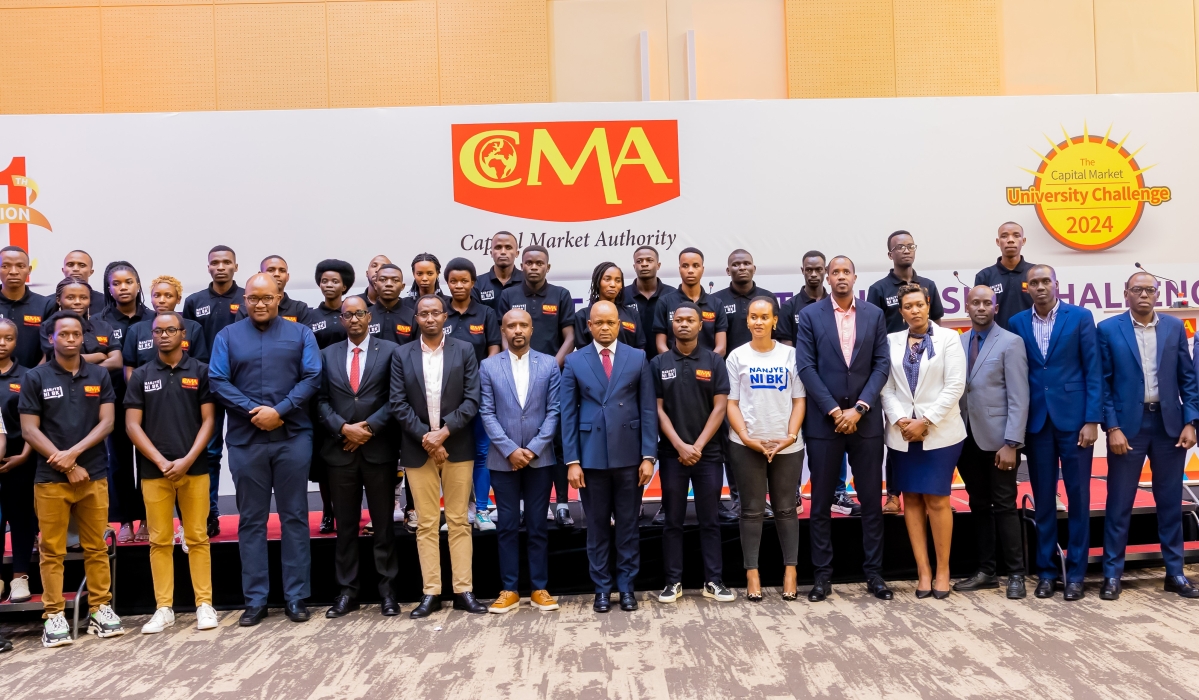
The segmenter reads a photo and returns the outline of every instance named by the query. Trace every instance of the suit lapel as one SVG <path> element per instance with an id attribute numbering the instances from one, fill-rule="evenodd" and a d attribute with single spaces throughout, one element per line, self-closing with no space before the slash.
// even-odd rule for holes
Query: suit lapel
<path id="1" fill-rule="evenodd" d="M 1072 314 L 1068 314 L 1066 305 L 1060 304 L 1058 309 L 1054 324 L 1051 332 L 1050 339 L 1045 356 L 1046 364 L 1053 354 L 1056 347 L 1061 336 L 1069 330 L 1068 325 L 1072 320 L 1071 318 Z"/>
<path id="2" fill-rule="evenodd" d="M 973 367 L 970 373 L 971 380 L 979 369 L 987 357 L 993 350 L 998 342 L 999 328 L 996 324 L 992 329 L 984 340 L 977 356 Z M 970 333 L 969 343 L 972 343 L 975 335 L 973 329 Z M 966 351 L 968 362 L 969 352 L 968 347 Z"/>
<path id="3" fill-rule="evenodd" d="M 603 369 L 601 361 L 598 352 L 595 348 L 594 344 L 589 344 L 584 350 L 586 359 L 588 364 L 600 385 L 605 387 L 605 397 L 606 395 L 606 388 L 609 383 L 609 379 Z"/>
<path id="4" fill-rule="evenodd" d="M 333 370 L 335 377 L 349 386 L 348 375 L 346 364 L 346 354 L 349 350 L 350 344 L 348 340 L 337 343 L 333 346 L 334 350 L 333 354 L 335 359 Z"/>
<path id="5" fill-rule="evenodd" d="M 1119 324 L 1122 335 L 1133 357 L 1139 366 L 1141 366 L 1141 358 L 1139 346 L 1137 342 L 1130 312 L 1125 311 L 1119 318 Z"/>
<path id="6" fill-rule="evenodd" d="M 840 343 L 840 329 L 838 328 L 836 315 L 833 309 L 833 302 L 830 295 L 827 299 L 828 302 L 822 314 L 826 324 L 828 331 L 831 335 L 838 359 L 844 364 L 845 360 Z"/>
<path id="7" fill-rule="evenodd" d="M 511 365 L 511 357 L 508 350 L 504 350 L 496 356 L 504 358 L 499 363 L 501 367 L 501 372 L 506 380 L 513 397 L 517 399 L 517 405 L 520 405 L 520 398 L 517 392 L 513 373 Z M 534 358 L 530 357 L 530 375 L 532 372 L 532 363 Z"/>
<path id="8" fill-rule="evenodd" d="M 422 401 L 427 394 L 427 390 L 424 377 L 423 366 L 423 352 L 421 344 L 423 340 L 419 338 L 414 343 L 410 343 L 404 346 L 406 348 L 411 348 L 407 351 L 412 355 L 412 363 L 420 390 Z"/>
<path id="9" fill-rule="evenodd" d="M 909 349 L 908 339 L 905 337 L 896 342 L 893 338 L 888 338 L 892 365 L 899 368 L 902 373 L 903 363 Z M 915 398 L 912 391 L 911 391 L 906 378 L 906 372 L 904 372 L 903 381 L 897 383 L 899 389 L 909 397 Z"/>
<path id="10" fill-rule="evenodd" d="M 1159 318 L 1155 327 L 1156 349 L 1156 366 L 1160 373 L 1162 366 L 1162 360 L 1166 343 L 1168 337 L 1165 329 Z"/>
<path id="11" fill-rule="evenodd" d="M 380 351 L 379 345 L 377 340 L 372 338 L 368 343 L 369 352 L 367 354 L 365 365 L 360 368 L 359 393 L 365 387 L 368 377 L 372 376 Z M 343 370 L 346 365 L 342 364 Z"/>
<path id="12" fill-rule="evenodd" d="M 444 398 L 449 379 L 450 359 L 451 350 L 450 346 L 453 339 L 443 336 L 442 348 L 441 396 Z"/>
<path id="13" fill-rule="evenodd" d="M 607 383 L 607 387 L 605 393 L 605 401 L 608 399 L 614 387 L 619 384 L 618 379 L 628 363 L 628 354 L 630 349 L 627 347 L 616 353 L 613 362 L 612 377 Z"/>
<path id="14" fill-rule="evenodd" d="M 851 357 L 850 365 L 852 365 L 859 353 L 860 349 L 864 343 L 864 314 L 862 314 L 860 309 L 856 309 L 856 301 L 855 304 L 855 337 Z M 838 346 L 840 343 L 840 334 L 838 331 Z"/>

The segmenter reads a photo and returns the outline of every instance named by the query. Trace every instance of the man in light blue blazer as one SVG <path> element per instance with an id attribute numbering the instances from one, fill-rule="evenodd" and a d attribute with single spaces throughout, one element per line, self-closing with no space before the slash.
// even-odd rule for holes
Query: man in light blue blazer
<path id="1" fill-rule="evenodd" d="M 556 610 L 559 606 L 548 592 L 548 521 L 541 515 L 548 510 L 554 470 L 546 468 L 557 463 L 553 441 L 559 421 L 560 374 L 555 358 L 531 349 L 532 319 L 526 311 L 514 308 L 505 314 L 501 328 L 508 349 L 483 361 L 480 366 L 481 388 L 480 416 L 490 441 L 487 462 L 496 499 L 500 573 L 503 590 L 488 610 L 493 613 L 504 613 L 519 607 L 518 583 L 520 567 L 519 536 L 521 501 L 533 516 L 527 520 L 529 575 L 533 590 L 530 600 L 533 607 L 543 610 Z"/>
<path id="2" fill-rule="evenodd" d="M 1187 450 L 1196 444 L 1196 430 L 1193 422 L 1199 419 L 1199 388 L 1182 321 L 1153 311 L 1158 294 L 1156 277 L 1143 272 L 1132 275 L 1126 283 L 1124 294 L 1129 311 L 1098 323 L 1099 344 L 1105 383 L 1103 421 L 1108 440 L 1107 504 L 1104 531 L 1102 600 L 1116 600 L 1120 594 L 1131 513 L 1145 459 L 1149 458 L 1161 549 L 1166 568 L 1165 590 L 1189 598 L 1199 598 L 1199 591 L 1183 573 L 1182 483 Z"/>
<path id="3" fill-rule="evenodd" d="M 1029 474 L 1034 498 L 1037 541 L 1035 561 L 1039 582 L 1034 594 L 1039 598 L 1052 598 L 1060 573 L 1053 561 L 1058 531 L 1056 503 L 1059 463 L 1065 487 L 1068 507 L 1068 540 L 1064 599 L 1074 601 L 1084 598 L 1084 577 L 1088 561 L 1090 486 L 1093 451 L 1102 417 L 1103 379 L 1094 319 L 1089 310 L 1059 301 L 1056 274 L 1051 266 L 1037 264 L 1027 271 L 1028 287 L 1034 306 L 1013 316 L 1009 322 L 1009 330 L 1024 339 L 1028 359 L 1029 403 L 1025 453 L 1029 462 Z"/>
<path id="4" fill-rule="evenodd" d="M 579 489 L 587 520 L 587 546 L 591 576 L 596 587 L 593 609 L 601 614 L 609 611 L 613 584 L 609 564 L 612 546 L 610 519 L 616 518 L 616 582 L 622 610 L 631 611 L 638 607 L 632 590 L 639 567 L 639 543 L 638 520 L 641 502 L 641 488 L 652 478 L 658 438 L 656 398 L 652 376 L 644 351 L 616 341 L 621 326 L 617 308 L 606 300 L 593 303 L 588 324 L 594 342 L 568 355 L 563 370 L 561 407 L 563 445 L 570 486 Z"/>

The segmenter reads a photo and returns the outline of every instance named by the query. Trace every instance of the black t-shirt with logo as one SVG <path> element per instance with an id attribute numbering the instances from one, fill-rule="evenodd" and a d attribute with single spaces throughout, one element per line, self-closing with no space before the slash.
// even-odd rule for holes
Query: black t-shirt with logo
<path id="1" fill-rule="evenodd" d="M 172 367 L 163 362 L 160 356 L 134 370 L 130 378 L 124 402 L 126 409 L 139 409 L 143 411 L 142 428 L 153 444 L 166 459 L 173 460 L 185 457 L 192 447 L 202 424 L 201 404 L 213 403 L 214 398 L 209 389 L 208 367 L 204 363 L 185 355 L 179 364 Z M 163 474 L 158 466 L 138 452 L 138 475 L 142 479 L 162 478 Z M 191 477 L 209 473 L 207 461 L 201 454 L 186 473 Z"/>
<path id="2" fill-rule="evenodd" d="M 149 362 L 158 356 L 158 351 L 154 344 L 152 329 L 153 320 L 151 319 L 130 326 L 122 343 L 122 353 L 124 365 L 133 368 L 139 367 Z M 203 327 L 197 322 L 184 318 L 182 329 L 186 335 L 181 344 L 185 354 L 204 362 L 208 360 L 208 344 L 204 336 Z"/>
<path id="3" fill-rule="evenodd" d="M 24 449 L 24 440 L 22 435 L 18 407 L 21 388 L 28 369 L 15 362 L 7 372 L 0 373 L 0 413 L 4 422 L 6 433 L 6 445 L 5 456 L 16 456 Z"/>
<path id="4" fill-rule="evenodd" d="M 715 333 L 728 331 L 728 319 L 720 300 L 713 295 L 709 295 L 701 289 L 699 300 L 694 302 L 701 311 L 702 328 L 698 338 L 699 347 L 709 350 L 715 350 Z M 654 334 L 666 334 L 668 347 L 673 347 L 674 341 L 672 322 L 674 309 L 684 301 L 692 301 L 680 288 L 662 296 L 658 303 L 654 324 Z"/>
<path id="5" fill-rule="evenodd" d="M 508 311 L 515 308 L 525 310 L 532 318 L 533 330 L 530 348 L 555 357 L 563 344 L 563 329 L 573 326 L 575 319 L 574 302 L 570 293 L 564 288 L 547 282 L 536 292 L 524 283 L 506 288 L 501 295 L 497 316 L 502 319 Z"/>
<path id="6" fill-rule="evenodd" d="M 330 309 L 323 301 L 316 307 L 309 308 L 302 322 L 308 325 L 316 338 L 318 347 L 322 349 L 347 338 L 347 333 L 340 319 L 341 309 Z"/>
<path id="7" fill-rule="evenodd" d="M 183 314 L 184 318 L 196 321 L 203 327 L 205 340 L 207 345 L 205 356 L 210 356 L 213 342 L 220 330 L 237 320 L 237 314 L 240 309 L 244 290 L 234 283 L 225 294 L 214 293 L 211 283 L 207 288 L 189 295 L 184 302 Z"/>
<path id="8" fill-rule="evenodd" d="M 496 277 L 492 268 L 485 273 L 477 277 L 476 282 L 472 290 L 472 298 L 498 313 L 501 294 L 504 290 L 522 284 L 524 280 L 523 272 L 516 268 L 506 284 L 502 284 Z M 497 320 L 501 319 L 503 315 L 497 314 Z"/>
<path id="9" fill-rule="evenodd" d="M 747 325 L 748 309 L 753 299 L 760 296 L 765 296 L 776 300 L 776 312 L 777 310 L 777 299 L 772 292 L 759 287 L 755 283 L 747 296 L 740 294 L 730 286 L 717 292 L 713 295 L 718 299 L 728 320 L 728 326 L 726 342 L 726 354 L 731 353 L 734 349 L 751 341 L 752 337 Z"/>
<path id="10" fill-rule="evenodd" d="M 116 401 L 108 371 L 94 364 L 81 362 L 79 371 L 74 375 L 62 368 L 53 357 L 47 363 L 31 369 L 25 374 L 18 406 L 21 415 L 36 415 L 40 417 L 40 429 L 57 449 L 64 450 L 76 445 L 91 432 L 99 422 L 100 406 L 105 403 L 112 404 Z M 103 441 L 83 452 L 76 463 L 87 471 L 92 481 L 107 479 L 107 455 L 105 443 Z M 68 483 L 68 477 L 49 465 L 46 457 L 37 453 L 36 483 Z"/>
<path id="11" fill-rule="evenodd" d="M 16 362 L 27 368 L 36 367 L 45 356 L 41 348 L 39 336 L 49 298 L 33 292 L 27 286 L 22 298 L 14 301 L 0 294 L 0 317 L 12 320 L 17 327 L 17 344 L 13 355 Z"/>
<path id="12" fill-rule="evenodd" d="M 114 350 L 122 351 L 123 347 L 117 332 L 108 321 L 98 317 L 83 319 L 83 328 L 84 334 L 81 354 L 108 353 Z M 42 354 L 47 360 L 53 356 L 54 352 L 51 337 L 53 330 L 48 319 L 42 323 L 40 331 L 40 341 Z"/>
<path id="13" fill-rule="evenodd" d="M 474 349 L 477 361 L 481 362 L 487 358 L 490 346 L 503 347 L 500 329 L 495 313 L 491 308 L 471 299 L 467 311 L 461 314 L 451 306 L 447 306 L 447 316 L 443 330 L 444 334 L 470 343 Z"/>
<path id="14" fill-rule="evenodd" d="M 658 354 L 656 343 L 654 328 L 657 307 L 664 295 L 676 290 L 676 288 L 666 284 L 659 279 L 654 294 L 649 297 L 645 297 L 639 293 L 634 282 L 623 288 L 622 297 L 626 308 L 638 314 L 640 318 L 640 327 L 646 338 L 644 349 L 647 355 L 647 359 L 651 359 Z"/>
<path id="15" fill-rule="evenodd" d="M 997 258 L 996 264 L 979 271 L 976 275 L 974 281 L 975 286 L 984 285 L 991 287 L 997 297 L 997 311 L 994 321 L 1006 330 L 1011 317 L 1020 312 L 1032 308 L 1033 304 L 1027 289 L 1027 271 L 1034 265 L 1025 261 L 1022 255 L 1014 270 L 1008 270 L 1002 263 L 1002 258 Z"/>
<path id="16" fill-rule="evenodd" d="M 617 306 L 621 329 L 620 327 L 617 340 L 629 346 L 644 350 L 647 343 L 645 332 L 641 324 L 641 317 L 635 308 L 630 308 L 622 304 Z M 590 317 L 591 305 L 578 312 L 575 317 L 575 348 L 582 348 L 593 342 L 593 338 L 587 323 Z"/>
<path id="17" fill-rule="evenodd" d="M 779 318 L 772 338 L 779 341 L 786 341 L 793 346 L 797 341 L 797 328 L 799 315 L 803 308 L 820 300 L 809 297 L 805 287 L 781 305 L 779 312 Z M 826 289 L 821 299 L 828 295 Z"/>
<path id="18" fill-rule="evenodd" d="M 715 395 L 729 395 L 730 385 L 725 360 L 712 351 L 697 347 L 691 355 L 683 355 L 673 348 L 666 353 L 658 355 L 651 361 L 656 397 L 663 400 L 663 408 L 680 438 L 687 444 L 694 444 L 701 434 L 712 412 Z M 701 451 L 705 460 L 723 460 L 719 430 Z M 663 432 L 659 435 L 658 457 L 678 457 L 677 451 Z"/>
<path id="19" fill-rule="evenodd" d="M 391 309 L 387 309 L 383 304 L 382 300 L 370 307 L 371 320 L 368 331 L 370 335 L 402 345 L 411 342 L 419 337 L 420 333 L 415 321 L 414 308 L 400 298 Z"/>
<path id="20" fill-rule="evenodd" d="M 871 285 L 867 294 L 867 301 L 880 308 L 884 313 L 887 332 L 892 333 L 908 328 L 900 311 L 898 292 L 901 286 L 909 284 L 900 280 L 891 269 L 888 275 Z M 940 320 L 944 315 L 943 306 L 937 286 L 932 280 L 913 274 L 913 282 L 924 288 L 929 297 L 929 319 L 935 322 Z"/>

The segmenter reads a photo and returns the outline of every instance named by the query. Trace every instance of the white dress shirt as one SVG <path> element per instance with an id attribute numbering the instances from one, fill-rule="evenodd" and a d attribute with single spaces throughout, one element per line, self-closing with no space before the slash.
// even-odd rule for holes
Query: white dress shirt
<path id="1" fill-rule="evenodd" d="M 1135 318 L 1131 318 L 1139 350 L 1144 380 L 1144 393 L 1143 402 L 1148 403 L 1160 402 L 1160 393 L 1157 374 L 1157 356 L 1156 327 L 1160 318 L 1154 311 L 1152 320 L 1146 324 L 1139 323 Z"/>
<path id="2" fill-rule="evenodd" d="M 427 346 L 423 337 L 418 341 L 421 345 L 423 374 L 424 375 L 426 400 L 428 408 L 429 426 L 431 431 L 437 430 L 441 427 L 440 402 L 442 391 L 442 387 L 444 352 L 444 334 L 437 347 L 432 349 Z"/>
<path id="3" fill-rule="evenodd" d="M 607 348 L 610 352 L 609 359 L 614 363 L 616 348 L 618 341 L 614 340 L 611 344 L 607 346 L 603 345 L 597 341 L 592 341 L 600 358 L 602 364 L 603 356 L 603 350 Z"/>
<path id="4" fill-rule="evenodd" d="M 364 371 L 371 336 L 367 335 L 359 345 L 355 345 L 352 340 L 347 340 L 348 348 L 347 346 L 346 369 L 347 377 L 352 376 L 351 370 L 354 354 L 353 349 L 360 348 L 359 358 L 360 382 Z"/>
<path id="5" fill-rule="evenodd" d="M 517 400 L 523 409 L 525 406 L 528 390 L 530 373 L 530 349 L 527 348 L 523 356 L 518 356 L 513 352 L 509 351 L 510 360 Z"/>

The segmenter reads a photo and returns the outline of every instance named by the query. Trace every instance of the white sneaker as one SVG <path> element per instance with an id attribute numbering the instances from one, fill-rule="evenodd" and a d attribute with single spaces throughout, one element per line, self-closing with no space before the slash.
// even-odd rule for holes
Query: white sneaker
<path id="1" fill-rule="evenodd" d="M 121 624 L 121 620 L 109 605 L 101 605 L 97 611 L 89 615 L 87 633 L 96 635 L 101 638 L 105 638 L 124 635 L 126 631 Z"/>
<path id="2" fill-rule="evenodd" d="M 477 511 L 475 517 L 475 523 L 477 528 L 481 531 L 492 531 L 496 529 L 495 525 L 492 521 L 491 517 L 488 511 Z"/>
<path id="3" fill-rule="evenodd" d="M 189 548 L 185 540 L 182 525 L 178 525 L 175 531 L 174 537 L 175 543 L 180 545 L 183 553 L 189 553 Z"/>
<path id="4" fill-rule="evenodd" d="M 32 598 L 29 587 L 29 580 L 27 575 L 13 578 L 11 582 L 11 591 L 9 599 L 11 603 L 22 603 L 27 602 Z"/>
<path id="5" fill-rule="evenodd" d="M 658 596 L 658 601 L 662 603 L 673 603 L 682 597 L 683 591 L 681 583 L 677 582 L 672 584 L 667 584 Z"/>
<path id="6" fill-rule="evenodd" d="M 448 532 L 448 521 L 442 523 L 440 529 L 441 532 Z"/>
<path id="7" fill-rule="evenodd" d="M 172 608 L 162 607 L 157 609 L 149 621 L 142 626 L 141 631 L 142 634 L 157 634 L 163 632 L 165 628 L 173 626 L 175 619 Z"/>
<path id="8" fill-rule="evenodd" d="M 407 518 L 406 527 L 410 530 L 414 532 L 417 530 L 419 523 L 418 515 L 415 509 L 414 509 L 407 512 Z"/>
<path id="9" fill-rule="evenodd" d="M 197 620 L 196 627 L 197 630 L 207 630 L 216 628 L 219 624 L 219 620 L 213 607 L 206 603 L 201 605 L 197 608 L 196 615 Z"/>
<path id="10" fill-rule="evenodd" d="M 551 504 L 548 511 L 548 515 L 547 519 L 550 521 L 555 521 L 556 518 L 554 509 Z"/>
<path id="11" fill-rule="evenodd" d="M 736 599 L 735 593 L 726 587 L 724 583 L 720 581 L 714 582 L 706 582 L 702 594 L 705 597 L 712 598 L 720 602 L 730 602 Z"/>
<path id="12" fill-rule="evenodd" d="M 1068 510 L 1067 506 L 1062 500 L 1060 494 L 1056 494 L 1056 510 L 1060 512 L 1067 512 Z"/>
<path id="13" fill-rule="evenodd" d="M 60 612 L 47 618 L 44 623 L 42 639 L 43 646 L 49 648 L 73 644 L 70 627 L 66 620 L 64 613 Z"/>
<path id="14" fill-rule="evenodd" d="M 403 522 L 404 518 L 404 510 L 401 504 L 401 500 L 399 496 L 394 497 L 393 518 L 393 522 Z"/>

